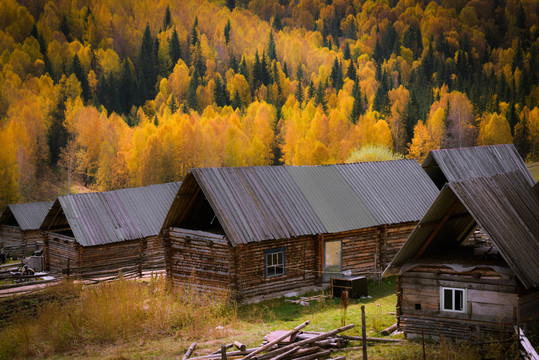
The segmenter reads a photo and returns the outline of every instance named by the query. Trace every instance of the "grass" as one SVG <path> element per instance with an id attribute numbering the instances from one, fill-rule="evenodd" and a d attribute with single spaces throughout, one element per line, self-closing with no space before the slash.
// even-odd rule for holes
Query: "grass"
<path id="1" fill-rule="evenodd" d="M 204 355 L 219 349 L 221 345 L 237 340 L 244 343 L 249 347 L 259 346 L 265 335 L 274 330 L 289 330 L 309 319 L 310 324 L 305 331 L 328 331 L 353 322 L 357 327 L 346 332 L 347 335 L 361 336 L 361 306 L 365 304 L 367 331 L 367 337 L 380 337 L 380 331 L 395 323 L 395 283 L 393 279 L 384 279 L 382 284 L 369 284 L 369 299 L 351 299 L 345 313 L 339 298 L 319 301 L 311 301 L 309 307 L 287 302 L 282 298 L 237 307 L 226 302 L 226 296 L 210 296 L 197 294 L 189 289 L 169 289 L 166 281 L 162 278 L 153 278 L 148 282 L 122 280 L 84 288 L 68 282 L 47 291 L 57 295 L 34 306 L 34 310 L 11 319 L 9 325 L 0 331 L 0 359 L 17 358 L 84 359 L 175 359 L 181 357 L 191 342 L 196 341 L 199 347 L 193 356 Z M 368 347 L 369 360 L 394 359 L 422 359 L 422 344 L 410 342 L 403 345 L 378 345 Z M 470 349 L 465 346 L 442 342 L 441 345 L 427 344 L 427 359 L 480 359 L 477 349 Z M 334 356 L 346 355 L 349 360 L 362 359 L 361 351 L 349 351 L 343 350 Z M 351 342 L 349 346 L 359 346 L 359 342 Z"/>
<path id="2" fill-rule="evenodd" d="M 528 163 L 526 164 L 532 175 L 535 180 L 535 181 L 539 181 L 539 162 L 531 162 L 533 163 Z"/>

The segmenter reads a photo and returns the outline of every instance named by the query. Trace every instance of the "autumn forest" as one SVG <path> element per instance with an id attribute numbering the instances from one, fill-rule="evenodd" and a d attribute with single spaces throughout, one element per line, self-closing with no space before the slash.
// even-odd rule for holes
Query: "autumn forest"
<path id="1" fill-rule="evenodd" d="M 514 143 L 522 157 L 533 162 L 539 158 L 539 3 L 535 0 L 447 0 L 435 1 L 389 0 L 252 0 L 201 1 L 197 0 L 1 0 L 0 5 L 0 207 L 15 202 L 46 200 L 65 193 L 72 178 L 97 191 L 181 180 L 191 167 L 271 165 L 308 165 L 360 161 L 383 151 L 385 157 L 406 157 L 422 160 L 431 149 L 507 143 Z"/>

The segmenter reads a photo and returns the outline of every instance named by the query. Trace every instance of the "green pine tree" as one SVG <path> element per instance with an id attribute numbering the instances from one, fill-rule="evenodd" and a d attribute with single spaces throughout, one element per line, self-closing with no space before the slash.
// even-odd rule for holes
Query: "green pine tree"
<path id="1" fill-rule="evenodd" d="M 177 28 L 174 28 L 169 44 L 169 55 L 171 59 L 172 63 L 172 69 L 176 65 L 178 61 L 181 57 L 181 47 L 176 29 Z"/>

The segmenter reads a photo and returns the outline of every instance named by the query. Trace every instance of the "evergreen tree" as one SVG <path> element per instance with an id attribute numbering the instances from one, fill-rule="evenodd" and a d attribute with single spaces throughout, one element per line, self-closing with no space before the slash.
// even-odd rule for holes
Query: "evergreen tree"
<path id="1" fill-rule="evenodd" d="M 171 24 L 171 15 L 169 6 L 167 6 L 163 22 L 163 28 L 164 30 L 168 29 L 168 28 Z"/>
<path id="2" fill-rule="evenodd" d="M 302 65 L 301 62 L 298 66 L 296 73 L 296 77 L 299 82 L 301 82 L 303 78 L 303 72 Z"/>
<path id="3" fill-rule="evenodd" d="M 518 116 L 517 116 L 515 108 L 515 103 L 511 102 L 508 107 L 507 111 L 506 112 L 506 118 L 509 124 L 511 129 L 511 132 L 514 136 L 515 130 L 515 125 L 517 124 L 518 120 Z"/>
<path id="4" fill-rule="evenodd" d="M 240 64 L 240 74 L 242 74 L 245 78 L 248 83 L 251 81 L 251 77 L 250 77 L 248 68 L 246 62 L 244 55 Z M 258 56 L 258 54 L 255 55 Z"/>
<path id="5" fill-rule="evenodd" d="M 321 105 L 322 105 L 323 110 L 326 111 L 327 109 L 327 102 L 325 96 L 325 89 L 324 84 L 320 81 L 316 90 L 315 98 L 314 102 L 316 106 Z"/>
<path id="6" fill-rule="evenodd" d="M 332 82 L 333 87 L 337 90 L 337 92 L 341 89 L 344 83 L 342 71 L 342 66 L 340 62 L 337 58 L 335 58 L 332 69 L 331 75 L 330 75 Z"/>
<path id="7" fill-rule="evenodd" d="M 530 151 L 531 144 L 530 143 L 530 138 L 529 125 L 528 121 L 527 116 L 523 113 L 521 121 L 515 127 L 514 145 L 519 153 L 524 160 Z"/>
<path id="8" fill-rule="evenodd" d="M 231 12 L 235 7 L 235 0 L 227 0 L 226 3 L 226 5 L 229 9 Z"/>
<path id="9" fill-rule="evenodd" d="M 200 41 L 198 41 L 195 47 L 194 52 L 192 55 L 192 64 L 196 70 L 198 75 L 202 78 L 205 76 L 206 72 L 206 62 L 202 54 L 201 46 Z"/>
<path id="10" fill-rule="evenodd" d="M 236 90 L 232 99 L 231 104 L 232 108 L 236 110 L 237 109 L 241 109 L 242 105 L 241 99 L 238 90 Z"/>
<path id="11" fill-rule="evenodd" d="M 60 155 L 61 149 L 66 146 L 68 140 L 69 134 L 64 125 L 66 105 L 65 104 L 68 98 L 64 86 L 66 77 L 64 76 L 60 82 L 60 90 L 56 99 L 55 98 L 55 103 L 49 114 L 51 120 L 51 124 L 47 136 L 47 143 L 49 147 L 50 155 L 50 164 L 56 164 Z"/>
<path id="12" fill-rule="evenodd" d="M 352 123 L 356 123 L 360 116 L 365 113 L 365 108 L 363 103 L 363 99 L 360 86 L 359 84 L 359 80 L 356 80 L 352 91 L 352 95 L 354 99 L 353 108 L 352 107 L 351 117 Z"/>
<path id="13" fill-rule="evenodd" d="M 81 84 L 82 96 L 85 101 L 89 101 L 90 91 L 87 76 L 84 71 L 80 62 L 80 60 L 77 54 L 75 54 L 73 60 L 71 68 L 71 72 L 76 76 L 80 83 Z"/>
<path id="14" fill-rule="evenodd" d="M 311 80 L 309 84 L 308 95 L 309 99 L 312 99 L 314 97 L 315 91 L 314 84 L 312 80 Z"/>
<path id="15" fill-rule="evenodd" d="M 198 104 L 197 91 L 199 84 L 199 75 L 197 72 L 196 67 L 192 74 L 188 89 L 187 97 L 187 101 L 189 108 L 196 110 L 194 111 L 198 110 Z"/>
<path id="16" fill-rule="evenodd" d="M 289 77 L 288 69 L 287 65 L 286 60 L 283 65 L 283 72 L 288 79 Z"/>
<path id="17" fill-rule="evenodd" d="M 136 85 L 135 77 L 131 66 L 131 62 L 128 57 L 122 63 L 122 69 L 120 78 L 119 89 L 119 100 L 120 112 L 124 114 L 128 114 L 133 104 L 133 98 L 135 93 Z"/>
<path id="18" fill-rule="evenodd" d="M 282 26 L 280 14 L 276 13 L 273 20 L 272 25 L 272 27 L 276 29 L 276 31 L 278 31 L 282 30 Z"/>
<path id="19" fill-rule="evenodd" d="M 181 47 L 176 29 L 175 27 L 174 29 L 170 40 L 169 47 L 169 55 L 171 59 L 172 63 L 172 69 L 176 65 L 178 61 L 181 57 Z"/>
<path id="20" fill-rule="evenodd" d="M 233 69 L 235 73 L 238 73 L 239 69 L 239 66 L 236 58 L 234 54 L 232 53 L 230 53 L 229 60 L 229 68 Z"/>
<path id="21" fill-rule="evenodd" d="M 229 105 L 229 97 L 226 89 L 226 85 L 222 81 L 220 76 L 217 76 L 215 80 L 215 85 L 214 94 L 215 102 L 217 106 L 222 107 L 228 105 Z"/>
<path id="22" fill-rule="evenodd" d="M 351 52 L 350 47 L 348 42 L 346 42 L 345 45 L 343 52 L 344 59 L 346 60 L 350 60 L 351 58 Z"/>
<path id="23" fill-rule="evenodd" d="M 300 105 L 300 108 L 303 101 L 304 100 L 302 83 L 301 81 L 298 81 L 298 87 L 297 87 L 295 95 L 296 99 Z"/>
<path id="24" fill-rule="evenodd" d="M 274 40 L 273 31 L 271 30 L 270 32 L 268 41 L 267 46 L 267 54 L 270 61 L 278 59 L 277 58 L 276 49 L 276 45 Z"/>
<path id="25" fill-rule="evenodd" d="M 383 71 L 382 78 L 380 83 L 375 94 L 375 97 L 373 101 L 373 110 L 377 111 L 383 114 L 387 114 L 389 111 L 389 102 L 388 91 L 390 90 L 389 81 L 390 81 L 389 77 L 385 71 Z"/>
<path id="26" fill-rule="evenodd" d="M 228 44 L 230 40 L 230 36 L 231 26 L 230 20 L 228 20 L 226 25 L 225 26 L 224 31 L 225 43 Z"/>
<path id="27" fill-rule="evenodd" d="M 137 94 L 138 99 L 137 104 L 141 105 L 148 99 L 155 97 L 155 85 L 157 80 L 158 68 L 158 62 L 155 50 L 155 43 L 151 34 L 149 24 L 147 24 L 143 35 L 141 47 L 138 55 L 136 68 L 137 70 L 138 90 Z"/>
<path id="28" fill-rule="evenodd" d="M 355 81 L 357 76 L 355 65 L 353 59 L 351 59 L 349 63 L 349 65 L 347 69 L 347 76 L 350 80 Z"/>
<path id="29" fill-rule="evenodd" d="M 197 44 L 198 40 L 198 17 L 196 17 L 192 28 L 190 40 L 191 46 L 195 46 Z"/>
<path id="30" fill-rule="evenodd" d="M 270 74 L 269 66 L 265 52 L 266 51 L 263 51 L 262 58 L 260 64 L 263 84 L 267 86 L 271 83 L 272 78 Z"/>

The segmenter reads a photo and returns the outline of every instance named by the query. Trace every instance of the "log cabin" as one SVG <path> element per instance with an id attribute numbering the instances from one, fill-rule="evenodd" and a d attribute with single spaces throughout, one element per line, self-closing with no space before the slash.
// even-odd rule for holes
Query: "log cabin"
<path id="1" fill-rule="evenodd" d="M 140 276 L 144 271 L 164 271 L 164 252 L 161 239 L 159 235 L 162 224 L 181 183 L 171 183 L 97 193 L 73 194 L 58 197 L 41 225 L 44 239 L 44 259 L 45 269 L 54 273 L 74 275 L 84 278 L 101 278 L 115 276 L 121 271 L 124 276 Z"/>
<path id="2" fill-rule="evenodd" d="M 379 276 L 437 195 L 438 189 L 414 159 L 393 161 L 319 166 L 302 166 L 211 168 L 192 169 L 185 178 L 163 225 L 167 276 L 173 284 L 194 286 L 200 289 L 229 292 L 235 300 L 240 301 L 279 296 L 285 293 L 317 286 L 335 276 L 344 273 L 353 276 L 363 275 L 371 277 Z"/>
<path id="3" fill-rule="evenodd" d="M 32 203 L 11 204 L 6 207 L 0 216 L 0 238 L 2 242 L 3 253 L 10 257 L 20 257 L 32 255 L 37 250 L 43 246 L 42 237 L 39 229 L 41 224 L 53 203 L 51 202 L 36 202 Z"/>
<path id="4" fill-rule="evenodd" d="M 444 337 L 463 339 L 498 337 L 511 338 L 514 324 L 537 334 L 539 318 L 539 196 L 537 185 L 533 188 L 521 170 L 509 173 L 462 180 L 447 183 L 384 273 L 384 276 L 397 274 L 397 314 L 399 327 L 404 330 L 407 337 L 428 336 L 435 338 Z M 493 245 L 486 247 L 478 247 L 465 241 L 470 233 L 478 224 L 488 236 Z"/>

